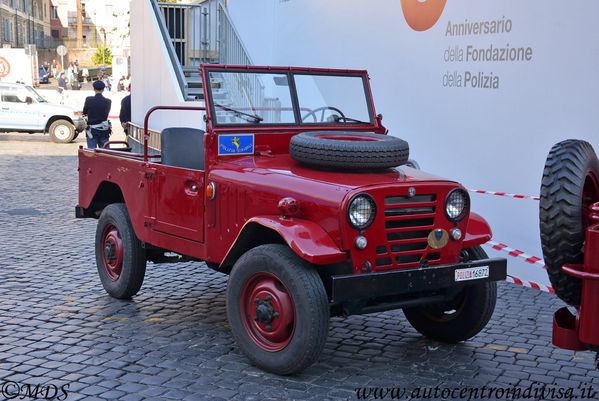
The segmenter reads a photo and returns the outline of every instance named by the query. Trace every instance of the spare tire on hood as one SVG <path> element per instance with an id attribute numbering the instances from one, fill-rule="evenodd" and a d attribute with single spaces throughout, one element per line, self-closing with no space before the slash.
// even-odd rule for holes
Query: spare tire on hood
<path id="1" fill-rule="evenodd" d="M 407 142 L 397 137 L 366 132 L 350 132 L 310 131 L 297 134 L 290 139 L 290 155 L 293 159 L 311 166 L 330 169 L 334 168 L 356 170 L 389 168 L 405 164 L 409 158 L 409 146 Z"/>

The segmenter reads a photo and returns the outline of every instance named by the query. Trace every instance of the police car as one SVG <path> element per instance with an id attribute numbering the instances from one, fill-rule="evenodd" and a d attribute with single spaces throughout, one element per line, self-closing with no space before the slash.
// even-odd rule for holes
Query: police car
<path id="1" fill-rule="evenodd" d="M 68 106 L 49 103 L 30 86 L 22 84 L 0 83 L 0 132 L 9 132 L 16 131 L 34 133 L 38 132 L 49 133 L 52 141 L 59 143 L 68 143 L 74 140 L 80 132 L 84 130 L 86 125 L 85 121 L 77 110 Z"/>

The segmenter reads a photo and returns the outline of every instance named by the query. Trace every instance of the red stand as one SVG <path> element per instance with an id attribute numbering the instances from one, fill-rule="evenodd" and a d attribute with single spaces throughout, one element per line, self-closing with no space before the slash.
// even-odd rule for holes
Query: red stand
<path id="1" fill-rule="evenodd" d="M 575 277 L 582 279 L 582 285 L 581 304 L 578 308 L 578 315 L 574 315 L 566 308 L 562 308 L 554 313 L 553 336 L 553 343 L 556 347 L 572 350 L 584 350 L 599 347 L 599 224 L 588 227 L 586 234 L 584 265 L 566 265 L 562 267 L 563 271 Z M 599 204 L 598 202 L 591 207 L 592 214 L 591 219 L 599 223 Z"/>

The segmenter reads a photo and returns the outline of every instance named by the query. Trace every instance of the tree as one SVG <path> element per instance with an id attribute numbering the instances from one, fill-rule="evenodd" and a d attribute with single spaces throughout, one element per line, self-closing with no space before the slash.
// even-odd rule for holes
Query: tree
<path id="1" fill-rule="evenodd" d="M 112 65 L 112 55 L 110 49 L 105 47 L 106 46 L 99 46 L 95 54 L 94 54 L 92 58 L 92 62 L 97 65 L 103 65 L 108 66 Z"/>

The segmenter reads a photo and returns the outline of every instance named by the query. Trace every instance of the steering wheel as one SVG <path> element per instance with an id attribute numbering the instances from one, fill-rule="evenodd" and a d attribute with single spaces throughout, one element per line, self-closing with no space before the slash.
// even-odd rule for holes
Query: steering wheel
<path id="1" fill-rule="evenodd" d="M 332 110 L 340 114 L 340 119 L 345 119 L 345 117 L 342 111 L 335 107 L 331 106 L 322 106 L 324 107 L 319 107 L 309 112 L 303 116 L 301 121 L 303 122 L 311 115 L 313 116 L 314 120 L 314 122 L 324 122 L 325 111 L 328 110 Z M 320 120 L 317 120 L 317 118 L 316 113 L 320 111 L 322 111 L 322 112 Z"/>

